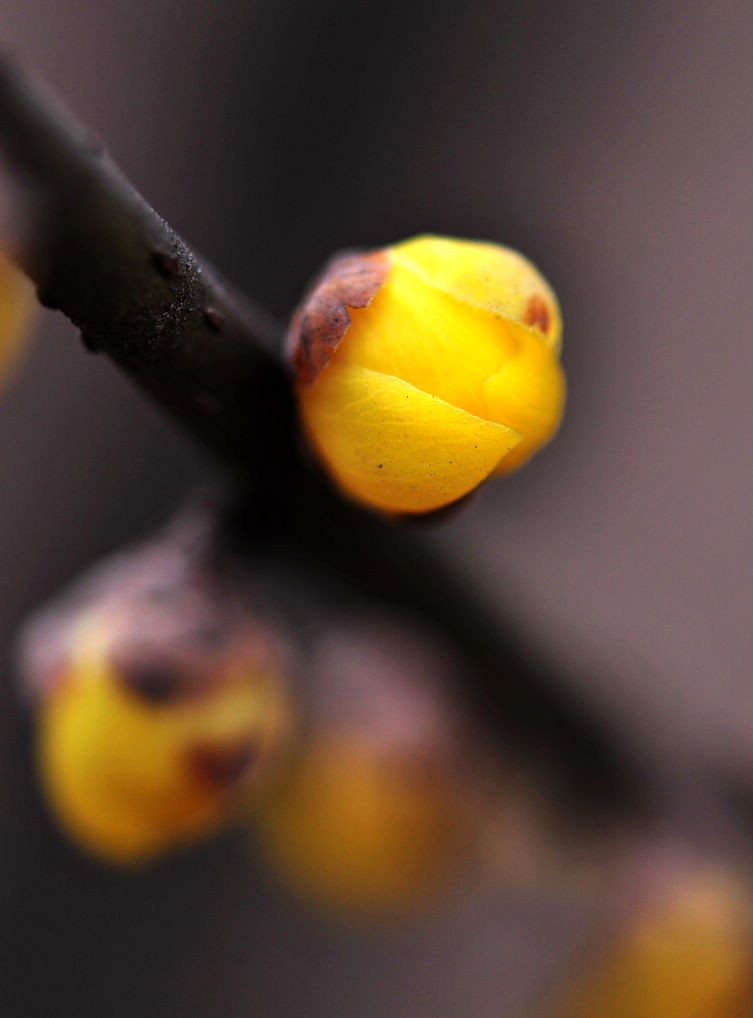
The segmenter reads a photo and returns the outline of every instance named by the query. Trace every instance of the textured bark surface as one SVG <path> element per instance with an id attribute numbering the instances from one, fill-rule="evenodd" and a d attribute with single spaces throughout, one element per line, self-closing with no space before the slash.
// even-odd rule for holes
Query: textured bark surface
<path id="1" fill-rule="evenodd" d="M 87 349 L 106 353 L 198 437 L 247 472 L 269 459 L 267 444 L 286 431 L 284 423 L 291 413 L 284 374 L 277 356 L 279 329 L 258 309 L 231 292 L 154 211 L 106 155 L 101 144 L 70 117 L 25 70 L 0 53 L 0 144 L 6 163 L 16 174 L 31 210 L 29 228 L 22 238 L 20 260 L 37 287 L 42 304 L 62 311 L 79 329 Z"/>

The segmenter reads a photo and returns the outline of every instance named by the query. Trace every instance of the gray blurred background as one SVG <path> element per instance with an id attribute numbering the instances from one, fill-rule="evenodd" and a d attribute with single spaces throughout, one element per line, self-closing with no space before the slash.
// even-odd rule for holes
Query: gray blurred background
<path id="1" fill-rule="evenodd" d="M 131 0 L 121 3 L 3 0 L 0 32 L 38 67 L 168 221 L 236 283 L 282 317 L 320 262 L 337 247 L 382 244 L 424 230 L 500 240 L 529 253 L 550 279 L 563 302 L 570 399 L 566 422 L 556 442 L 520 475 L 486 489 L 466 513 L 436 535 L 532 638 L 573 668 L 578 690 L 653 752 L 690 757 L 753 776 L 751 483 L 753 166 L 753 7 L 743 2 L 576 3 L 410 0 L 398 5 L 272 0 Z M 523 907 L 514 894 L 466 905 L 446 920 L 394 933 L 345 930 L 286 903 L 258 879 L 239 840 L 228 838 L 139 876 L 112 874 L 80 859 L 57 837 L 35 796 L 25 723 L 13 691 L 10 639 L 22 616 L 94 559 L 159 522 L 186 488 L 213 471 L 213 465 L 105 361 L 85 354 L 67 321 L 46 312 L 37 342 L 0 403 L 0 656 L 3 674 L 0 744 L 0 1007 L 6 1015 L 90 1018 L 241 1015 L 471 1018 L 511 1013 L 560 948 L 552 908 Z"/>

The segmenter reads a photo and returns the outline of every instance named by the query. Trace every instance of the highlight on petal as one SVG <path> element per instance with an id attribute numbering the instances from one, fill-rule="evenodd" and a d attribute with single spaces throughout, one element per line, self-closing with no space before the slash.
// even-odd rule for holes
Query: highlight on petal
<path id="1" fill-rule="evenodd" d="M 301 402 L 302 417 L 310 437 L 341 486 L 355 498 L 395 513 L 423 513 L 458 499 L 476 487 L 521 440 L 521 436 L 507 425 L 479 418 L 417 388 L 398 378 L 356 365 L 334 362 Z"/>
<path id="2" fill-rule="evenodd" d="M 562 327 L 560 310 L 556 296 L 547 282 L 531 262 L 517 251 L 496 244 L 423 235 L 406 241 L 393 247 L 391 251 L 394 262 L 409 268 L 434 287 L 450 294 L 464 304 L 487 310 L 508 320 L 535 328 L 543 335 L 551 349 L 559 351 Z"/>

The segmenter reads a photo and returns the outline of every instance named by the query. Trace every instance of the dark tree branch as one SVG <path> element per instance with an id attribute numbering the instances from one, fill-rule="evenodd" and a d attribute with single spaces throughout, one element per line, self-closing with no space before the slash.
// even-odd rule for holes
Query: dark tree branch
<path id="1" fill-rule="evenodd" d="M 252 495 L 242 515 L 245 529 L 265 549 L 277 543 L 345 574 L 370 595 L 408 609 L 440 628 L 469 661 L 469 691 L 493 727 L 530 748 L 577 789 L 595 792 L 615 806 L 623 806 L 632 795 L 636 773 L 614 734 L 552 676 L 560 670 L 532 655 L 448 567 L 437 562 L 416 533 L 368 514 L 340 498 L 300 455 L 289 383 L 280 354 L 279 331 L 257 310 L 233 294 L 145 202 L 87 132 L 9 60 L 0 57 L 0 150 L 31 194 L 34 215 L 21 260 L 46 305 L 59 308 L 79 327 L 87 347 L 106 353 L 191 431 L 250 479 Z"/>
<path id="2" fill-rule="evenodd" d="M 21 250 L 22 265 L 37 286 L 41 303 L 60 310 L 77 326 L 88 349 L 106 353 L 174 415 L 225 458 L 248 467 L 276 436 L 283 417 L 291 415 L 284 377 L 274 353 L 278 330 L 261 312 L 233 294 L 149 206 L 104 153 L 99 142 L 84 130 L 31 78 L 7 58 L 0 61 L 0 146 L 30 199 L 32 217 Z"/>

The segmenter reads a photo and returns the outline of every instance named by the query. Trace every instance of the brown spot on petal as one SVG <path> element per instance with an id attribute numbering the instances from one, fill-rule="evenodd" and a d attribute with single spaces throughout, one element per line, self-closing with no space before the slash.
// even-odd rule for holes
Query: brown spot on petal
<path id="1" fill-rule="evenodd" d="M 297 381 L 303 385 L 311 385 L 318 377 L 339 345 L 351 322 L 349 310 L 367 307 L 384 283 L 390 267 L 388 252 L 382 250 L 377 252 L 340 255 L 330 262 L 304 299 L 293 318 L 289 333 L 289 345 Z"/>
<path id="2" fill-rule="evenodd" d="M 538 329 L 545 334 L 548 332 L 551 320 L 550 310 L 545 300 L 540 295 L 533 295 L 528 299 L 522 319 L 522 323 Z"/>
<path id="3" fill-rule="evenodd" d="M 188 751 L 187 762 L 191 773 L 203 783 L 215 788 L 221 788 L 234 784 L 243 778 L 254 763 L 256 752 L 254 746 L 250 740 L 242 743 L 223 747 L 219 746 L 201 745 L 194 746 Z"/>
<path id="4" fill-rule="evenodd" d="M 186 695 L 186 683 L 180 672 L 168 663 L 155 662 L 151 663 L 138 662 L 125 664 L 121 661 L 116 673 L 123 684 L 141 700 L 153 705 L 172 704 Z"/>

